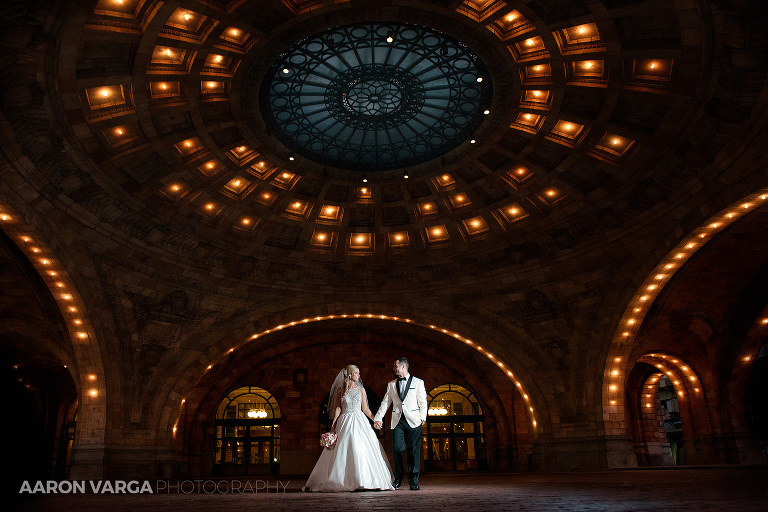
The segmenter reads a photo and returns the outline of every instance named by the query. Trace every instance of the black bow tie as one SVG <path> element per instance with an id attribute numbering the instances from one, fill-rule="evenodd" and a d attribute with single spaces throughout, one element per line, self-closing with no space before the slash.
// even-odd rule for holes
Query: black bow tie
<path id="1" fill-rule="evenodd" d="M 397 380 L 399 382 L 404 381 L 407 379 L 403 377 L 399 377 Z"/>

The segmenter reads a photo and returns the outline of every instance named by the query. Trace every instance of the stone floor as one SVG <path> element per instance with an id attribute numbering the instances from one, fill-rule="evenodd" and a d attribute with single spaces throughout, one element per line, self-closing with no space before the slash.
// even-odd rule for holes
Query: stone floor
<path id="1" fill-rule="evenodd" d="M 329 494 L 309 494 L 300 492 L 304 478 L 255 479 L 159 482 L 152 479 L 153 494 L 75 494 L 52 494 L 27 496 L 11 504 L 14 510 L 47 511 L 109 511 L 150 509 L 154 512 L 181 510 L 192 512 L 207 510 L 266 511 L 308 510 L 314 512 L 371 510 L 376 511 L 399 510 L 451 512 L 468 510 L 491 511 L 686 511 L 768 511 L 768 467 L 707 467 L 702 468 L 625 470 L 571 473 L 499 474 L 453 474 L 423 475 L 421 483 L 422 491 L 411 491 L 406 487 L 396 491 Z M 240 492 L 226 492 L 231 485 L 240 486 Z"/>

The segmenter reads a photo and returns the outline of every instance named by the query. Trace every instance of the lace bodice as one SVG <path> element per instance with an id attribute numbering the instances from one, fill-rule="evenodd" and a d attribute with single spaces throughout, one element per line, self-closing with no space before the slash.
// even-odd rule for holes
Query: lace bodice
<path id="1" fill-rule="evenodd" d="M 361 407 L 362 403 L 362 397 L 361 388 L 357 387 L 348 391 L 344 396 L 341 402 L 341 410 L 342 414 L 347 413 L 351 413 L 358 412 L 362 411 Z"/>

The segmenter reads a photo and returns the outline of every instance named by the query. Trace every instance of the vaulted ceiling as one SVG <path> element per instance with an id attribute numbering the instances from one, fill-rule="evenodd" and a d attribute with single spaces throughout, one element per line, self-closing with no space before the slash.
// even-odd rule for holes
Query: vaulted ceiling
<path id="1" fill-rule="evenodd" d="M 103 0 L 66 5 L 66 24 L 45 21 L 43 7 L 27 1 L 6 7 L 8 26 L 40 15 L 39 29 L 59 38 L 50 46 L 34 32 L 5 32 L 6 45 L 27 42 L 47 53 L 45 62 L 21 61 L 4 77 L 6 121 L 18 148 L 38 165 L 41 191 L 49 183 L 63 201 L 75 203 L 122 235 L 174 255 L 192 255 L 202 245 L 222 258 L 299 258 L 305 261 L 390 263 L 514 252 L 517 263 L 586 242 L 599 243 L 633 221 L 651 220 L 655 209 L 681 203 L 698 184 L 711 184 L 746 146 L 764 115 L 765 37 L 713 17 L 707 2 L 628 1 L 512 2 L 477 0 L 395 2 L 271 0 L 266 2 Z M 371 154 L 401 154 L 378 166 Z M 48 88 L 25 86 L 43 75 Z M 446 71 L 458 50 L 468 56 Z M 407 130 L 408 123 L 424 127 L 424 134 Z M 369 58 L 356 45 L 381 52 Z M 354 145 L 354 159 L 338 157 Z M 434 68 L 444 81 L 435 88 Z M 470 70 L 462 83 L 461 66 Z"/>

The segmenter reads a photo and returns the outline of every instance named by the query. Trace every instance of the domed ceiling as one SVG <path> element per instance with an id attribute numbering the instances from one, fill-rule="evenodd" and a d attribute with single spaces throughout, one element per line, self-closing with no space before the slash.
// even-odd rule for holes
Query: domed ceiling
<path id="1" fill-rule="evenodd" d="M 262 82 L 260 100 L 261 112 L 268 127 L 285 145 L 310 159 L 333 166 L 362 172 L 411 166 L 439 157 L 468 139 L 479 125 L 490 104 L 491 86 L 485 66 L 466 46 L 437 32 L 421 27 L 396 23 L 366 23 L 326 30 L 295 45 L 277 59 Z"/>
<path id="2" fill-rule="evenodd" d="M 264 2 L 101 0 L 86 8 L 80 3 L 68 11 L 56 59 L 56 85 L 48 93 L 67 140 L 63 149 L 86 175 L 48 177 L 69 199 L 144 244 L 181 248 L 195 240 L 237 257 L 296 257 L 323 262 L 389 262 L 495 253 L 523 260 L 591 240 L 602 241 L 605 233 L 643 215 L 668 198 L 689 194 L 684 185 L 694 178 L 708 180 L 720 153 L 750 130 L 750 114 L 765 80 L 765 68 L 741 54 L 739 63 L 711 61 L 712 21 L 669 1 L 630 2 L 621 0 L 508 2 L 497 0 L 414 1 L 272 0 Z M 748 37 L 736 29 L 723 31 L 723 40 Z"/>

